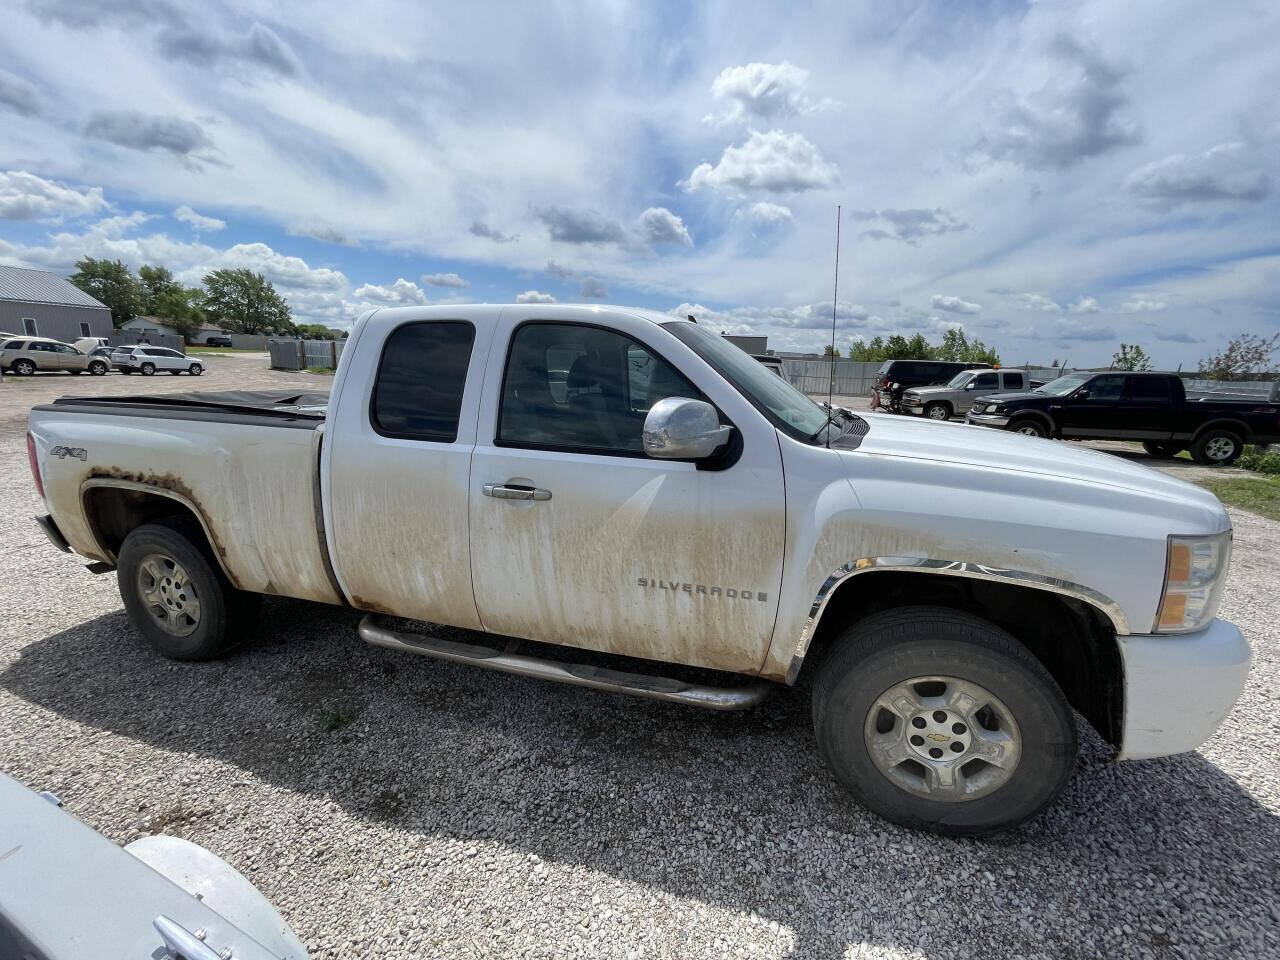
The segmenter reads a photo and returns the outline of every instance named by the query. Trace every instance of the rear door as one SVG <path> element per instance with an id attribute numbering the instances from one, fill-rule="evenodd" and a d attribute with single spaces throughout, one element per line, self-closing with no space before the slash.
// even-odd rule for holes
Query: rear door
<path id="1" fill-rule="evenodd" d="M 782 571 L 785 510 L 781 457 L 775 429 L 674 336 L 646 319 L 615 315 L 603 326 L 581 321 L 584 314 L 543 308 L 506 307 L 500 323 L 488 369 L 470 488 L 472 575 L 483 627 L 496 633 L 659 660 L 753 673 L 762 665 L 771 638 Z M 699 469 L 695 463 L 650 459 L 642 452 L 641 433 L 647 411 L 659 399 L 675 396 L 707 399 L 742 433 L 742 455 L 727 469 Z M 494 495 L 528 490 L 530 500 Z"/>
<path id="2" fill-rule="evenodd" d="M 1133 375 L 1126 377 L 1127 388 L 1116 426 L 1123 431 L 1126 436 L 1146 440 L 1168 440 L 1173 431 L 1173 411 L 1168 377 L 1156 375 Z"/>
<path id="3" fill-rule="evenodd" d="M 336 576 L 348 598 L 358 608 L 473 629 L 481 628 L 472 591 L 468 537 L 468 492 L 478 399 L 493 319 L 500 308 L 467 308 L 467 320 L 433 308 L 405 318 L 403 310 L 375 313 L 344 352 L 323 441 L 324 504 L 327 540 Z"/>
<path id="4" fill-rule="evenodd" d="M 1024 373 L 1020 371 L 1000 371 L 1000 378 L 1001 386 L 1000 388 L 1002 392 L 1019 392 L 1027 389 L 1026 379 Z"/>

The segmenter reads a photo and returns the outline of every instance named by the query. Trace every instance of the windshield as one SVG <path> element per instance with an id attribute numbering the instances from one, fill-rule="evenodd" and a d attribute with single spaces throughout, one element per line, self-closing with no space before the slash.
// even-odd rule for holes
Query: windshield
<path id="1" fill-rule="evenodd" d="M 1073 374 L 1060 377 L 1036 389 L 1035 392 L 1053 396 L 1065 396 L 1073 392 L 1092 377 L 1092 374 Z"/>
<path id="2" fill-rule="evenodd" d="M 775 424 L 791 435 L 807 441 L 820 431 L 827 424 L 827 412 L 807 396 L 727 340 L 695 324 L 677 321 L 662 326 L 710 364 Z"/>
<path id="3" fill-rule="evenodd" d="M 950 388 L 960 388 L 964 386 L 973 375 L 973 374 L 966 372 L 961 372 L 954 377 L 947 385 Z"/>

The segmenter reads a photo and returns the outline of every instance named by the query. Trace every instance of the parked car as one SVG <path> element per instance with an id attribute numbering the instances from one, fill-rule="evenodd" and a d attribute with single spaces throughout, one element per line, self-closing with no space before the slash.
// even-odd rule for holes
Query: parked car
<path id="1" fill-rule="evenodd" d="M 185 958 L 189 960 L 306 960 L 306 949 L 272 904 L 241 874 L 210 851 L 184 839 L 163 835 L 148 835 L 121 847 L 71 816 L 53 793 L 38 794 L 0 773 L 0 877 L 0 957 L 27 960 L 82 960 L 86 958 Z"/>
<path id="2" fill-rule="evenodd" d="M 1021 392 L 1044 381 L 1031 381 L 1024 370 L 992 370 L 987 367 L 960 371 L 946 385 L 908 388 L 903 392 L 900 407 L 903 412 L 936 420 L 947 420 L 954 416 L 964 416 L 976 396 L 1016 391 Z"/>
<path id="3" fill-rule="evenodd" d="M 1195 461 L 1205 465 L 1228 465 L 1236 459 L 1247 443 L 1266 444 L 1280 442 L 1280 403 L 1249 400 L 1187 397 L 1182 378 L 1172 373 L 1068 373 L 1033 391 L 977 398 L 966 417 L 967 423 L 1010 430 L 1030 436 L 1069 439 L 1139 440 L 1150 455 L 1168 458 L 1188 449 Z"/>
<path id="4" fill-rule="evenodd" d="M 822 407 L 708 328 L 656 312 L 597 306 L 455 305 L 374 310 L 356 322 L 329 396 L 276 392 L 59 399 L 30 411 L 28 445 L 34 480 L 49 512 L 38 521 L 54 544 L 112 569 L 134 628 L 160 654 L 183 661 L 219 657 L 246 638 L 264 592 L 365 610 L 358 634 L 368 643 L 398 651 L 687 705 L 731 710 L 759 704 L 771 684 L 809 679 L 817 747 L 835 778 L 872 810 L 899 822 L 953 834 L 985 834 L 1017 824 L 1051 804 L 1071 775 L 1077 746 L 1074 707 L 1127 759 L 1182 753 L 1202 744 L 1230 711 L 1245 682 L 1250 649 L 1237 627 L 1216 617 L 1230 555 L 1231 520 L 1211 492 L 1132 462 L 1014 435 Z M 470 638 L 407 628 L 386 615 L 476 631 Z M 608 667 L 562 649 L 579 648 L 639 659 Z M 721 671 L 719 682 L 670 670 L 670 665 Z M 561 648 L 559 652 L 520 651 L 520 637 Z M 560 398 L 552 391 L 554 370 L 567 368 Z"/>
<path id="5" fill-rule="evenodd" d="M 95 349 L 108 347 L 108 338 L 104 337 L 83 337 L 71 342 L 76 349 L 85 354 L 91 354 Z"/>
<path id="6" fill-rule="evenodd" d="M 111 361 L 124 375 L 136 372 L 148 377 L 159 371 L 166 371 L 174 375 L 186 372 L 193 376 L 200 376 L 203 371 L 202 362 L 168 348 L 143 345 L 117 347 L 112 350 Z"/>
<path id="7" fill-rule="evenodd" d="M 973 369 L 990 369 L 991 365 L 983 363 L 966 363 L 926 360 L 886 360 L 881 366 L 872 387 L 871 410 L 885 408 L 893 412 L 901 412 L 900 403 L 904 391 L 910 387 L 940 384 L 945 384 L 959 373 Z"/>
<path id="8" fill-rule="evenodd" d="M 109 362 L 100 357 L 93 357 L 81 352 L 71 345 L 50 338 L 30 337 L 22 337 L 5 341 L 0 349 L 0 366 L 13 373 L 26 376 L 42 371 L 50 372 L 65 371 L 75 374 L 88 372 L 96 376 L 104 375 L 109 370 Z"/>
<path id="9" fill-rule="evenodd" d="M 232 342 L 231 337 L 212 335 L 207 337 L 205 343 L 208 346 L 223 347 L 232 347 Z"/>

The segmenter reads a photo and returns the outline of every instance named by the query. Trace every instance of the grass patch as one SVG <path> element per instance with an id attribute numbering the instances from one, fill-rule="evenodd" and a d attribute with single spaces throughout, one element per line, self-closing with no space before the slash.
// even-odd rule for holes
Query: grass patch
<path id="1" fill-rule="evenodd" d="M 335 371 L 334 368 L 313 366 L 315 367 L 306 367 L 303 372 L 318 375 L 333 375 Z"/>
<path id="2" fill-rule="evenodd" d="M 353 709 L 345 705 L 334 705 L 321 711 L 320 718 L 321 727 L 325 730 L 330 732 L 338 730 L 350 724 L 354 719 L 356 714 Z"/>
<path id="3" fill-rule="evenodd" d="M 1202 486 L 1214 493 L 1223 503 L 1251 512 L 1272 520 L 1280 520 L 1280 477 L 1257 476 L 1253 477 L 1233 477 L 1213 478 L 1196 481 Z"/>

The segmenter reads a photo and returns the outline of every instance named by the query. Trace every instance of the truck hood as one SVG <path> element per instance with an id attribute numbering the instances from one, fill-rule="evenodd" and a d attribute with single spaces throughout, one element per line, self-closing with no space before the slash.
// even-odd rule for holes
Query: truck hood
<path id="1" fill-rule="evenodd" d="M 911 387 L 904 390 L 904 395 L 908 394 L 922 396 L 934 394 L 956 392 L 955 388 L 944 385 L 933 385 L 929 386 Z"/>
<path id="2" fill-rule="evenodd" d="M 922 420 L 881 413 L 862 414 L 871 426 L 857 450 L 862 453 L 985 468 L 993 473 L 1019 473 L 1132 491 L 1173 503 L 1194 512 L 1205 511 L 1204 520 L 1217 531 L 1231 526 L 1224 508 L 1212 493 L 1169 475 L 1114 455 L 1068 442 L 1035 438 L 985 427 Z"/>

